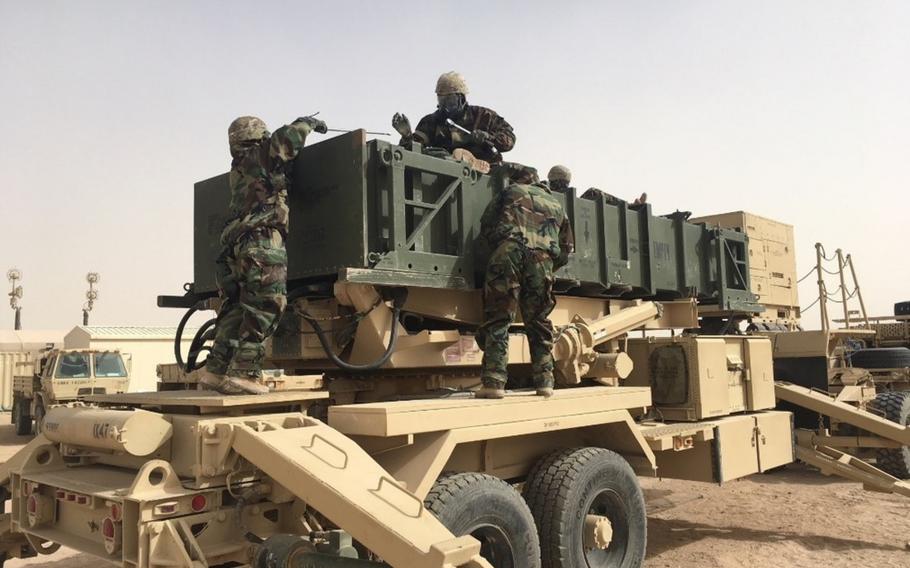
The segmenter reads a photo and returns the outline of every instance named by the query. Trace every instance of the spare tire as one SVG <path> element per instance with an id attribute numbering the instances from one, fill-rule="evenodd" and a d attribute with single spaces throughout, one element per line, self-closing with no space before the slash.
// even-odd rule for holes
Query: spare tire
<path id="1" fill-rule="evenodd" d="M 852 354 L 851 359 L 852 366 L 867 369 L 882 369 L 910 367 L 910 349 L 903 347 L 891 347 L 889 348 L 871 348 L 859 350 Z"/>
<path id="2" fill-rule="evenodd" d="M 892 391 L 878 394 L 872 402 L 873 406 L 883 414 L 885 418 L 902 425 L 907 426 L 910 422 L 910 391 Z M 882 470 L 900 479 L 910 479 L 910 448 L 903 446 L 899 448 L 886 448 L 877 450 L 877 466 Z"/>

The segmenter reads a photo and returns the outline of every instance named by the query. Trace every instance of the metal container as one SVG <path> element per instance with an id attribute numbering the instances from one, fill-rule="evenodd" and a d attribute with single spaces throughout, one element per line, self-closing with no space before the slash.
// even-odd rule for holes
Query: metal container
<path id="1" fill-rule="evenodd" d="M 310 145 L 300 154 L 295 165 L 294 185 L 289 193 L 290 229 L 287 243 L 290 285 L 339 279 L 377 284 L 470 289 L 480 287 L 487 253 L 483 239 L 478 238 L 481 216 L 501 182 L 499 177 L 479 174 L 460 161 L 435 157 L 378 140 L 366 141 L 362 130 Z M 751 311 L 757 309 L 750 288 L 746 235 L 738 231 L 706 227 L 686 222 L 683 215 L 654 216 L 650 205 L 633 205 L 594 189 L 580 196 L 555 194 L 564 204 L 575 232 L 576 250 L 567 266 L 558 272 L 557 291 L 578 296 L 673 299 L 694 296 L 725 311 Z M 220 249 L 219 236 L 226 219 L 229 194 L 227 174 L 196 183 L 194 223 L 195 245 L 195 291 L 203 293 L 215 290 L 215 261 Z"/>

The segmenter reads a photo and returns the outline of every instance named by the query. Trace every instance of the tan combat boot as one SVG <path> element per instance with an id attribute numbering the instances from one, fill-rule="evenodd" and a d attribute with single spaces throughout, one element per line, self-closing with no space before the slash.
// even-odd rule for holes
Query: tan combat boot
<path id="1" fill-rule="evenodd" d="M 199 390 L 212 390 L 217 391 L 225 376 L 210 372 L 205 366 L 198 369 L 186 374 L 186 381 L 190 383 L 196 383 Z"/>
<path id="2" fill-rule="evenodd" d="M 217 389 L 221 394 L 232 395 L 255 395 L 268 394 L 271 390 L 265 385 L 253 378 L 241 377 L 225 376 Z"/>
<path id="3" fill-rule="evenodd" d="M 480 399 L 502 399 L 506 395 L 503 386 L 493 385 L 484 385 L 474 393 L 475 398 Z"/>
<path id="4" fill-rule="evenodd" d="M 541 396 L 545 398 L 548 398 L 552 396 L 554 392 L 554 379 L 552 374 L 548 373 L 537 380 L 536 391 L 537 396 Z"/>

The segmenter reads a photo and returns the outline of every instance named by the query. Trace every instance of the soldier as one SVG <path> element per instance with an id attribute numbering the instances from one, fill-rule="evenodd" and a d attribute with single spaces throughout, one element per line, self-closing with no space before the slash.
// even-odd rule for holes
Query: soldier
<path id="1" fill-rule="evenodd" d="M 555 165 L 548 171 L 548 185 L 551 190 L 562 193 L 569 193 L 571 180 L 571 172 L 568 167 L 561 165 Z"/>
<path id="2" fill-rule="evenodd" d="M 443 148 L 450 153 L 459 148 L 468 149 L 475 158 L 496 164 L 502 160 L 501 153 L 511 150 L 515 143 L 515 136 L 512 128 L 508 122 L 491 109 L 474 105 L 468 105 L 466 99 L 468 88 L 464 79 L 459 73 L 452 71 L 441 75 L 436 83 L 437 106 L 437 111 L 422 118 L 413 132 L 407 117 L 400 113 L 394 114 L 392 125 L 402 136 L 400 145 L 409 145 L 412 140 L 424 145 Z M 447 124 L 446 119 L 451 119 L 454 123 L 470 132 L 470 134 Z"/>
<path id="3" fill-rule="evenodd" d="M 503 398 L 507 376 L 509 328 L 520 311 L 530 346 L 534 384 L 538 395 L 548 397 L 552 395 L 554 383 L 552 354 L 553 328 L 548 318 L 555 304 L 552 292 L 555 270 L 565 265 L 575 245 L 567 216 L 546 185 L 539 182 L 536 170 L 519 164 L 505 163 L 502 168 L 509 174 L 510 182 L 488 205 L 481 219 L 481 233 L 490 245 L 491 254 L 487 266 L 483 295 L 484 301 L 484 321 L 477 334 L 478 345 L 484 350 L 481 379 L 484 386 L 474 395 L 479 398 Z"/>
<path id="4" fill-rule="evenodd" d="M 287 256 L 284 242 L 288 228 L 287 190 L 293 161 L 304 146 L 306 137 L 312 131 L 326 133 L 325 122 L 309 117 L 300 118 L 270 135 L 264 122 L 257 117 L 245 116 L 232 121 L 228 131 L 232 165 L 230 173 L 230 216 L 221 235 L 222 252 L 219 258 L 219 285 L 223 300 L 217 319 L 214 343 L 205 367 L 196 371 L 198 382 L 204 387 L 226 394 L 262 394 L 270 391 L 261 381 L 264 342 L 275 330 L 286 305 Z"/>

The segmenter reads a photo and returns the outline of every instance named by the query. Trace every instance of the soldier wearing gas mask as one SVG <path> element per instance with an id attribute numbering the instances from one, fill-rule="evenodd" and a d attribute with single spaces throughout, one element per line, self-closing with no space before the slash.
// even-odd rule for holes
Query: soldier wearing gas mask
<path id="1" fill-rule="evenodd" d="M 460 148 L 467 150 L 477 159 L 493 163 L 502 162 L 501 153 L 511 150 L 515 143 L 515 135 L 510 124 L 493 110 L 479 106 L 467 104 L 468 88 L 464 79 L 459 73 L 453 71 L 442 74 L 436 84 L 437 110 L 421 119 L 413 132 L 408 118 L 399 112 L 394 115 L 392 125 L 402 136 L 400 145 L 409 145 L 413 141 L 426 146 L 442 148 L 450 152 Z"/>

